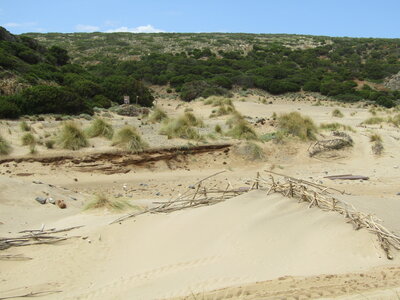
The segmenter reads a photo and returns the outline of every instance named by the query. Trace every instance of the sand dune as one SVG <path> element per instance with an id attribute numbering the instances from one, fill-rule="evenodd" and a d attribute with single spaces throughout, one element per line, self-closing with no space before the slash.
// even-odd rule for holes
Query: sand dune
<path id="1" fill-rule="evenodd" d="M 7 280 L 1 283 L 1 290 L 6 291 L 29 282 L 31 286 L 42 287 L 50 282 L 52 287 L 63 292 L 45 297 L 51 299 L 160 299 L 188 295 L 236 285 L 274 279 L 285 276 L 307 276 L 365 271 L 372 267 L 398 263 L 398 259 L 391 262 L 387 260 L 374 235 L 364 230 L 356 231 L 339 215 L 309 208 L 305 205 L 279 195 L 267 195 L 262 191 L 254 191 L 216 205 L 167 214 L 147 215 L 118 224 L 97 226 L 88 233 L 88 239 L 70 240 L 59 246 L 37 246 L 19 250 L 34 258 L 28 262 L 2 262 L 2 274 Z M 68 219 L 76 225 L 77 220 L 85 221 L 78 215 Z M 95 216 L 86 215 L 86 221 Z M 41 270 L 39 277 L 36 270 Z"/>

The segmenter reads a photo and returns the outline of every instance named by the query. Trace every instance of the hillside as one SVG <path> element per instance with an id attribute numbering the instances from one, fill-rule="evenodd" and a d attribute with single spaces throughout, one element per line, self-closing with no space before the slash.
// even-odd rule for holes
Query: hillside
<path id="1" fill-rule="evenodd" d="M 92 72 L 100 76 L 119 75 L 131 75 L 140 80 L 157 85 L 170 85 L 186 100 L 217 94 L 226 94 L 234 86 L 239 86 L 245 89 L 254 87 L 262 89 L 272 94 L 280 94 L 288 92 L 308 91 L 317 92 L 347 102 L 369 100 L 387 107 L 394 106 L 400 97 L 398 92 L 393 92 L 383 84 L 385 79 L 400 71 L 400 39 L 354 38 L 344 38 L 296 35 L 221 33 L 167 33 L 145 34 L 121 33 L 97 33 L 62 34 L 56 33 L 41 34 L 33 33 L 25 35 L 35 38 L 45 45 L 66 47 L 74 62 L 83 64 Z"/>

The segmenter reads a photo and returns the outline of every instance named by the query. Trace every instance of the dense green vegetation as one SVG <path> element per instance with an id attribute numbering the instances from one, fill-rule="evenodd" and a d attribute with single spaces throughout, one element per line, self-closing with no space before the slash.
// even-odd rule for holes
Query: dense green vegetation
<path id="1" fill-rule="evenodd" d="M 22 114 L 53 113 L 75 114 L 85 112 L 91 114 L 93 107 L 109 107 L 112 102 L 122 102 L 122 95 L 128 95 L 144 106 L 151 106 L 153 97 L 144 84 L 169 85 L 186 101 L 213 95 L 229 96 L 233 87 L 262 89 L 272 94 L 303 91 L 317 92 L 341 101 L 350 102 L 365 100 L 387 107 L 395 106 L 400 98 L 400 92 L 387 90 L 382 83 L 385 78 L 400 71 L 400 39 L 342 38 L 284 35 L 217 34 L 177 34 L 173 33 L 143 34 L 120 33 L 34 34 L 14 36 L 0 27 L 0 81 L 10 79 L 16 81 L 14 90 L 6 91 L 0 84 L 0 91 L 7 95 L 0 96 L 0 117 L 15 118 Z M 37 38 L 41 44 L 31 37 Z"/>
<path id="2" fill-rule="evenodd" d="M 30 114 L 52 113 L 65 114 L 93 113 L 93 107 L 110 107 L 112 102 L 122 103 L 124 95 L 128 95 L 133 99 L 138 99 L 139 104 L 145 106 L 152 106 L 153 97 L 148 89 L 139 81 L 132 76 L 123 76 L 119 75 L 102 77 L 90 73 L 81 66 L 69 63 L 70 59 L 66 50 L 57 46 L 46 48 L 33 39 L 25 36 L 18 37 L 10 34 L 5 29 L 0 27 L 0 81 L 14 81 L 14 88 L 0 86 L 0 118 L 16 118 L 21 115 Z"/>

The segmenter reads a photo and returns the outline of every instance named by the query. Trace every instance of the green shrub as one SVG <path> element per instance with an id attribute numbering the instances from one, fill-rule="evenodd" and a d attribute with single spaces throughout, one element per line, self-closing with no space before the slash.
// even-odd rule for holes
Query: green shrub
<path id="1" fill-rule="evenodd" d="M 158 107 L 157 106 L 149 116 L 149 121 L 154 123 L 158 123 L 168 118 L 167 114 L 160 108 Z"/>
<path id="2" fill-rule="evenodd" d="M 221 134 L 222 133 L 222 129 L 220 125 L 218 124 L 216 125 L 215 126 L 214 130 L 216 133 L 220 133 Z"/>
<path id="3" fill-rule="evenodd" d="M 0 155 L 8 155 L 11 151 L 12 149 L 8 141 L 6 140 L 0 135 Z"/>
<path id="4" fill-rule="evenodd" d="M 112 125 L 108 123 L 102 119 L 98 118 L 96 118 L 96 119 L 92 121 L 90 126 L 87 130 L 86 132 L 89 138 L 90 137 L 91 138 L 100 136 L 104 137 L 108 139 L 112 139 L 114 132 Z"/>
<path id="5" fill-rule="evenodd" d="M 284 114 L 278 117 L 278 126 L 282 132 L 286 135 L 290 135 L 298 137 L 302 140 L 315 140 L 315 136 L 317 132 L 317 128 L 312 120 L 308 117 L 304 117 L 297 112 L 290 112 L 292 113 Z"/>
<path id="6" fill-rule="evenodd" d="M 341 118 L 344 117 L 343 113 L 338 109 L 336 109 L 332 111 L 332 116 L 335 117 Z"/>
<path id="7" fill-rule="evenodd" d="M 64 124 L 58 137 L 58 144 L 59 144 L 61 148 L 66 149 L 73 150 L 77 150 L 88 146 L 89 144 L 83 132 L 82 131 L 75 123 L 71 122 L 68 122 Z"/>
<path id="8" fill-rule="evenodd" d="M 114 140 L 113 145 L 117 145 L 123 147 L 124 149 L 133 153 L 137 153 L 142 151 L 146 149 L 148 146 L 146 142 L 142 140 L 142 138 L 135 128 L 131 126 L 125 126 L 117 132 L 117 133 Z"/>

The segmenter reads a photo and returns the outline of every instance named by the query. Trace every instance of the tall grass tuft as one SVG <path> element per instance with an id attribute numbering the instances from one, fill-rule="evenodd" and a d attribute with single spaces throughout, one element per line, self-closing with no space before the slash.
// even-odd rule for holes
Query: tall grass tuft
<path id="1" fill-rule="evenodd" d="M 84 147 L 87 147 L 89 144 L 83 132 L 78 126 L 78 125 L 72 122 L 68 122 L 63 125 L 63 126 L 59 134 L 58 139 L 58 143 L 63 149 L 76 150 L 80 149 Z"/>
<path id="2" fill-rule="evenodd" d="M 284 114 L 278 117 L 278 126 L 282 132 L 286 135 L 290 135 L 298 137 L 302 140 L 315 140 L 316 138 L 317 128 L 313 121 L 308 117 L 303 116 L 297 112 L 293 112 L 286 114 Z"/>
<path id="3" fill-rule="evenodd" d="M 320 129 L 325 130 L 333 131 L 344 130 L 354 132 L 356 131 L 350 126 L 335 122 L 333 123 L 323 123 L 320 125 Z"/>
<path id="4" fill-rule="evenodd" d="M 144 141 L 143 140 L 141 136 L 137 131 L 135 127 L 127 125 L 118 131 L 115 136 L 113 144 L 121 147 L 128 151 L 132 152 L 133 153 L 138 153 L 148 148 L 148 144 Z"/>
<path id="5" fill-rule="evenodd" d="M 167 114 L 160 108 L 158 107 L 157 106 L 149 116 L 149 121 L 153 123 L 158 123 L 168 118 Z"/>
<path id="6" fill-rule="evenodd" d="M 85 207 L 85 209 L 93 209 L 104 208 L 114 210 L 122 210 L 129 207 L 133 207 L 126 201 L 121 201 L 111 200 L 103 194 L 99 194 L 95 196 L 94 200 L 88 203 Z"/>
<path id="7" fill-rule="evenodd" d="M 380 124 L 384 122 L 385 121 L 384 118 L 380 117 L 371 117 L 362 122 L 362 124 L 371 125 Z"/>
<path id="8" fill-rule="evenodd" d="M 34 136 L 30 133 L 27 133 L 23 135 L 21 139 L 22 143 L 22 145 L 27 146 L 31 146 L 36 144 L 36 140 Z"/>
<path id="9" fill-rule="evenodd" d="M 6 140 L 0 135 L 0 155 L 8 155 L 12 150 L 12 149 L 8 141 Z"/>
<path id="10" fill-rule="evenodd" d="M 105 121 L 105 120 L 98 118 L 96 118 L 96 119 L 92 121 L 90 126 L 87 130 L 86 132 L 89 138 L 90 137 L 91 138 L 100 136 L 104 137 L 108 139 L 112 139 L 114 132 L 112 125 Z"/>
<path id="11" fill-rule="evenodd" d="M 22 121 L 19 126 L 20 126 L 20 128 L 22 131 L 26 131 L 27 132 L 31 130 L 30 124 L 29 126 L 26 121 Z"/>
<path id="12" fill-rule="evenodd" d="M 202 137 L 194 127 L 204 126 L 204 122 L 191 113 L 185 113 L 185 114 L 175 119 L 170 119 L 166 120 L 160 130 L 160 134 L 169 136 L 167 138 L 177 138 L 175 137 L 186 139 L 200 140 Z"/>
<path id="13" fill-rule="evenodd" d="M 332 116 L 335 117 L 341 118 L 344 117 L 343 113 L 338 109 L 336 109 L 332 111 Z"/>
<path id="14" fill-rule="evenodd" d="M 237 152 L 239 154 L 245 158 L 247 160 L 253 161 L 258 160 L 263 160 L 267 157 L 266 156 L 262 148 L 257 144 L 253 142 L 246 142 L 245 144 L 238 147 Z"/>
<path id="15" fill-rule="evenodd" d="M 239 120 L 227 133 L 227 135 L 237 139 L 252 140 L 258 140 L 258 136 L 254 130 L 248 122 L 244 120 Z"/>

